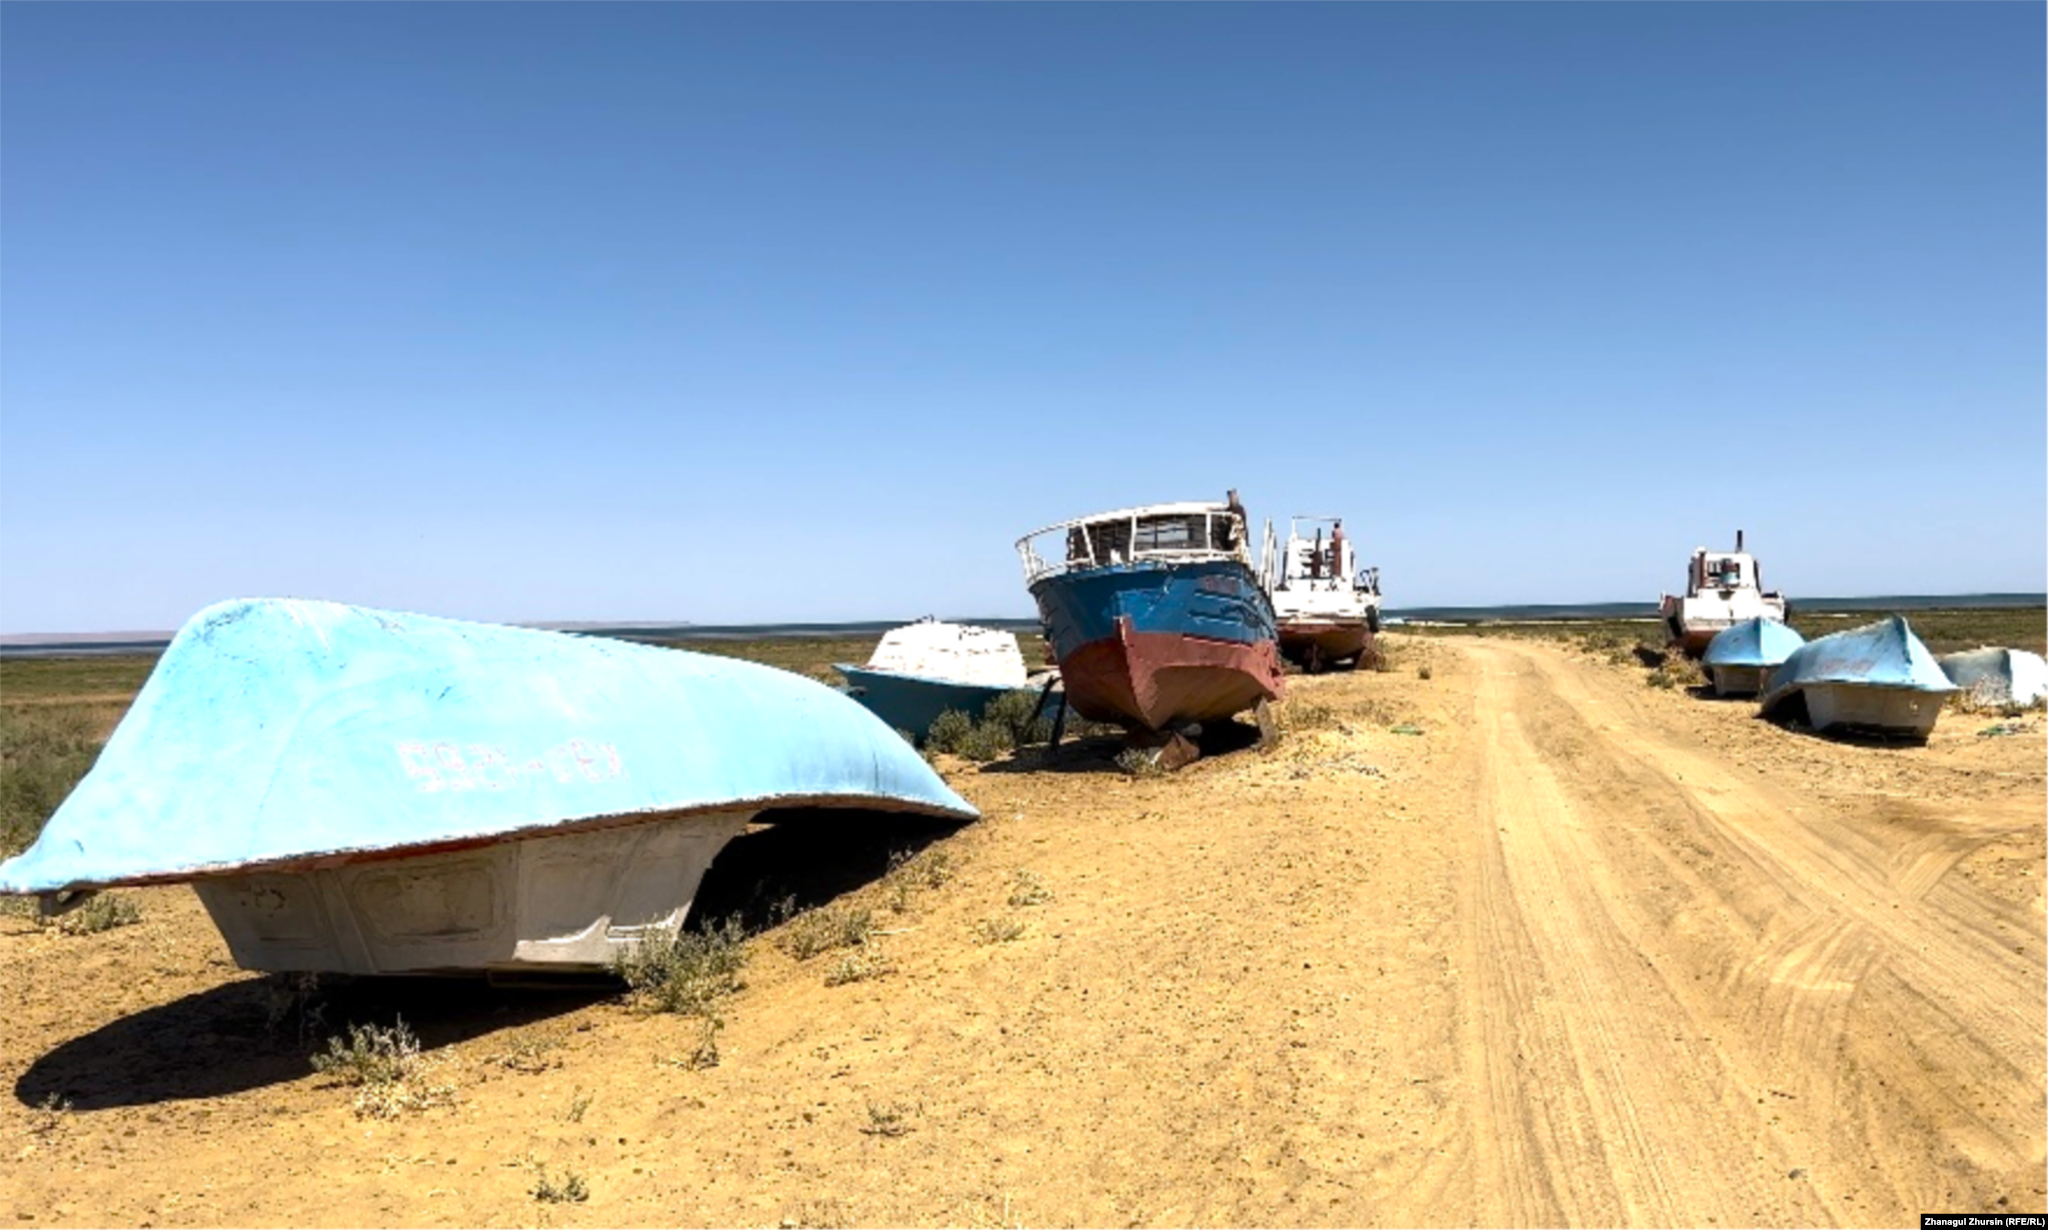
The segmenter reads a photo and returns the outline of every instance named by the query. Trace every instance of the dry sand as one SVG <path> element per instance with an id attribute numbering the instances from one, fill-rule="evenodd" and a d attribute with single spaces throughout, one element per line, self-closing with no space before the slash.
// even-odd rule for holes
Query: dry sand
<path id="1" fill-rule="evenodd" d="M 1949 713 L 1926 748 L 1842 744 L 1756 722 L 1752 707 L 1646 688 L 1642 673 L 1543 642 L 1479 638 L 1406 643 L 1400 672 L 1291 679 L 1294 730 L 1273 748 L 1212 757 L 1171 778 L 1128 779 L 1087 746 L 1050 766 L 947 764 L 947 776 L 987 817 L 963 830 L 769 831 L 734 845 L 706 888 L 736 902 L 755 868 L 783 864 L 802 898 L 872 904 L 887 975 L 828 988 L 829 955 L 800 964 L 760 939 L 744 990 L 726 1003 L 716 1068 L 673 1064 L 700 1036 L 696 1021 L 634 1013 L 615 996 L 507 991 L 458 981 L 348 988 L 325 995 L 326 1027 L 400 1012 L 421 1031 L 453 1104 L 377 1121 L 352 1115 L 349 1092 L 310 1072 L 293 1016 L 270 1020 L 275 984 L 237 970 L 188 890 L 142 892 L 143 924 L 85 938 L 0 923 L 1 1071 L 14 1088 L 0 1113 L 0 1215 L 19 1225 L 1155 1225 L 1904 1225 L 1924 1211 L 2041 1211 L 2045 1199 L 2044 720 L 2008 737 L 1979 737 L 1992 719 Z M 876 876 L 890 850 L 930 842 L 956 873 L 892 913 Z M 586 1179 L 586 1203 L 542 1204 L 530 1195 L 540 1172 Z M 1050 900 L 1011 905 L 1020 869 L 1039 878 Z M 1017 939 L 977 943 L 980 923 L 1021 922 Z"/>

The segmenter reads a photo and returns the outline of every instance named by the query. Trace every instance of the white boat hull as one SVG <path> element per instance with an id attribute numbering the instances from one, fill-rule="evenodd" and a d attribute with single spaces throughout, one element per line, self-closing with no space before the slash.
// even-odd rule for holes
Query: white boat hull
<path id="1" fill-rule="evenodd" d="M 444 852 L 302 870 L 272 871 L 196 880 L 194 887 L 242 968 L 258 970 L 328 972 L 367 975 L 452 971 L 600 971 L 652 929 L 680 927 L 704 875 L 721 848 L 744 830 L 753 810 L 685 815 Z"/>
<path id="2" fill-rule="evenodd" d="M 1847 683 L 1810 683 L 1802 688 L 1811 727 L 1819 732 L 1839 728 L 1924 737 L 1932 730 L 1943 706 L 1945 695 L 1911 688 Z"/>
<path id="3" fill-rule="evenodd" d="M 1716 694 L 1723 696 L 1748 696 L 1757 694 L 1763 690 L 1769 668 L 1754 666 L 1735 666 L 1717 665 L 1710 668 Z"/>

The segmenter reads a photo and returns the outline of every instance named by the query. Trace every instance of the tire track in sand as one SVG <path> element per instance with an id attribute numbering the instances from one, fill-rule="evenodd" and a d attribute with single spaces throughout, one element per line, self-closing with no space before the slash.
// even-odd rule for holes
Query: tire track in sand
<path id="1" fill-rule="evenodd" d="M 2040 1183 L 2048 1148 L 2048 1039 L 2037 1025 L 2048 976 L 2048 930 L 1950 874 L 1965 854 L 2036 818 L 2024 807 L 1944 799 L 1919 809 L 1919 826 L 1877 823 L 1897 800 L 1874 799 L 1871 816 L 1838 811 L 1753 769 L 1748 772 L 1662 723 L 1622 686 L 1545 650 L 1501 647 L 1499 657 L 1523 663 L 1591 734 L 1591 758 L 1608 763 L 1640 792 L 1660 790 L 1680 795 L 1707 842 L 1732 854 L 1717 878 L 1783 895 L 1765 921 L 1754 957 L 1720 977 L 1717 1004 L 1695 1007 L 1739 1026 L 1718 1031 L 1727 1055 L 1766 1094 L 1798 1088 L 1799 1111 L 1784 1106 L 1790 1132 L 1827 1161 L 1833 1178 L 1822 1193 L 1839 1220 L 1869 1220 L 1871 1207 L 1843 1207 L 1832 1197 L 1848 1183 L 1874 1183 L 1904 1208 L 1990 1200 L 2023 1183 Z"/>
<path id="2" fill-rule="evenodd" d="M 1479 1087 L 1473 1148 L 1481 1185 L 1497 1192 L 1501 1207 L 1481 1209 L 1481 1222 L 1524 1224 L 1738 1224 L 1819 1219 L 1813 1203 L 1765 1190 L 1755 1143 L 1768 1134 L 1759 1112 L 1713 1050 L 1697 1046 L 1698 1025 L 1611 910 L 1608 890 L 1590 869 L 1601 857 L 1585 826 L 1613 823 L 1575 800 L 1524 730 L 1519 701 L 1530 675 L 1513 657 L 1476 646 L 1479 700 L 1475 713 L 1478 849 L 1467 956 L 1474 996 L 1465 1040 L 1468 1076 Z"/>

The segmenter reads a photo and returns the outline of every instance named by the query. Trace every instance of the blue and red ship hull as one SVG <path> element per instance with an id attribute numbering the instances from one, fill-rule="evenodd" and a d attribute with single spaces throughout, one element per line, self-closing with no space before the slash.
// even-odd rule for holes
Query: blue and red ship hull
<path id="1" fill-rule="evenodd" d="M 1069 707 L 1090 720 L 1120 725 L 1133 732 L 1160 732 L 1191 723 L 1224 719 L 1282 694 L 1282 672 L 1274 611 L 1249 568 L 1232 560 L 1179 564 L 1144 562 L 1063 573 L 1041 579 L 1030 587 L 1059 667 Z"/>

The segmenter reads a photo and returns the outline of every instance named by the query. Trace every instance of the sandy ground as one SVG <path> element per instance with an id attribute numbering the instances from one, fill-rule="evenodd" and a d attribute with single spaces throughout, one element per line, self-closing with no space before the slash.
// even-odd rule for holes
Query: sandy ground
<path id="1" fill-rule="evenodd" d="M 306 1029 L 277 984 L 236 970 L 189 891 L 142 892 L 143 924 L 85 938 L 0 923 L 0 1076 L 0 1216 L 21 1224 L 929 1225 L 1904 1225 L 1923 1211 L 2041 1211 L 2044 1177 L 2044 805 L 2048 737 L 2037 714 L 2011 737 L 1979 736 L 1992 719 L 1948 713 L 1926 748 L 1837 743 L 1755 721 L 1752 707 L 1645 687 L 1642 672 L 1534 641 L 1465 639 L 1407 644 L 1399 672 L 1292 679 L 1292 731 L 1274 747 L 1215 756 L 1169 778 L 1128 779 L 1087 745 L 1053 763 L 946 764 L 986 820 L 952 832 L 892 822 L 769 830 L 731 846 L 705 890 L 738 905 L 763 867 L 777 867 L 802 900 L 874 905 L 886 975 L 827 987 L 829 956 L 799 963 L 761 939 L 743 990 L 726 1003 L 715 1068 L 676 1064 L 702 1034 L 694 1020 L 634 1013 L 615 995 L 504 990 L 458 981 L 323 991 L 323 1022 Z M 340 1023 L 399 1014 L 420 1030 L 452 1103 L 386 1120 L 356 1118 L 348 1092 L 309 1071 L 307 1050 Z M 889 911 L 878 875 L 891 849 L 945 855 L 954 877 Z M 584 1178 L 585 1203 L 537 1202 L 537 1176 Z M 1020 870 L 1038 877 L 1050 899 L 1012 905 Z M 978 925 L 1022 923 L 1015 940 L 979 943 Z"/>

